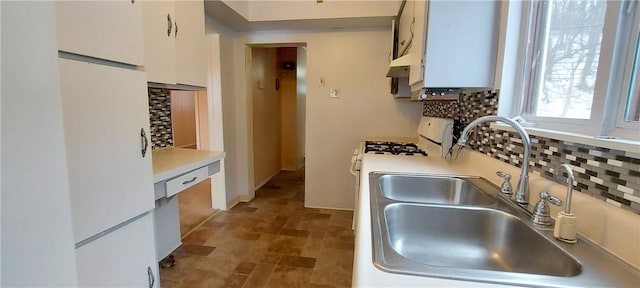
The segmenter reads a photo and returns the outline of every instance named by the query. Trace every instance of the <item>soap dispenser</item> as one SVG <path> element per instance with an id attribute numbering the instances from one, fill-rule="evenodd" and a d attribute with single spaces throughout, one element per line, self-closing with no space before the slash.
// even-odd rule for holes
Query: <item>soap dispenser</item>
<path id="1" fill-rule="evenodd" d="M 577 231 L 577 221 L 576 216 L 571 213 L 572 186 L 573 184 L 574 178 L 571 167 L 566 164 L 562 164 L 554 171 L 554 175 L 558 175 L 560 171 L 559 167 L 560 168 L 564 168 L 568 175 L 567 180 L 567 192 L 564 211 L 559 212 L 555 223 L 554 232 L 554 237 L 559 240 L 564 242 L 571 243 L 577 243 L 577 236 L 576 238 Z"/>

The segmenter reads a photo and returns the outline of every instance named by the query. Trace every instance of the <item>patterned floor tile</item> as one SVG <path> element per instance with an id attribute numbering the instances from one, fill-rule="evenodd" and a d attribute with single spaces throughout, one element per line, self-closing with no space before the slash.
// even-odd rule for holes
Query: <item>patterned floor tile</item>
<path id="1" fill-rule="evenodd" d="M 173 267 L 160 269 L 160 284 L 164 287 L 174 288 L 199 287 L 285 287 L 289 288 L 300 287 L 350 287 L 353 262 L 353 253 L 354 237 L 351 229 L 352 211 L 308 208 L 304 208 L 304 170 L 297 172 L 282 172 L 256 192 L 256 197 L 251 202 L 239 204 L 227 211 L 220 211 L 213 217 L 189 233 L 183 240 L 183 246 L 173 253 L 177 264 Z"/>

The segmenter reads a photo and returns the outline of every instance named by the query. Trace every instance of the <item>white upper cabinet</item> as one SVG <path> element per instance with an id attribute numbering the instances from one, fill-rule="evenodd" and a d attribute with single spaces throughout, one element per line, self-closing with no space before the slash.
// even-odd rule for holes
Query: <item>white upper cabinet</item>
<path id="1" fill-rule="evenodd" d="M 410 54 L 411 60 L 410 62 L 409 79 L 410 84 L 423 82 L 424 76 L 424 62 L 423 57 L 427 31 L 426 29 L 427 15 L 428 15 L 427 11 L 428 7 L 427 2 L 423 1 L 409 1 L 413 3 L 415 21 L 412 26 L 413 33 L 412 46 L 414 52 Z"/>
<path id="2" fill-rule="evenodd" d="M 206 69 L 204 7 L 203 1 L 184 1 L 144 1 L 143 5 L 144 23 L 144 39 L 146 62 L 147 81 L 166 84 L 181 84 L 206 87 Z"/>
<path id="3" fill-rule="evenodd" d="M 154 209 L 154 198 L 151 154 L 148 140 L 150 136 L 147 91 L 144 72 L 87 62 L 63 59 L 59 59 L 62 102 L 67 151 L 67 157 L 74 237 L 76 243 L 86 239 L 150 210 Z M 147 138 L 142 140 L 142 129 Z"/>
<path id="4" fill-rule="evenodd" d="M 415 31 L 412 52 L 423 51 L 415 54 L 411 65 L 409 82 L 412 86 L 412 91 L 418 90 L 423 87 L 461 88 L 466 87 L 493 87 L 498 44 L 498 30 L 500 11 L 500 1 L 415 1 L 416 16 L 420 11 L 424 11 L 424 17 L 416 17 Z"/>
<path id="5" fill-rule="evenodd" d="M 398 41 L 397 45 L 398 49 L 398 57 L 409 53 L 410 51 L 414 26 L 415 12 L 416 1 L 407 1 L 404 5 L 403 9 L 398 21 L 399 30 L 398 31 Z"/>
<path id="6" fill-rule="evenodd" d="M 175 1 L 176 20 L 178 19 L 176 31 L 176 58 L 177 72 L 176 79 L 178 84 L 185 84 L 206 87 L 207 65 L 206 67 L 205 37 L 204 3 L 201 1 Z"/>
<path id="7" fill-rule="evenodd" d="M 144 50 L 146 58 L 145 69 L 147 76 L 147 81 L 151 82 L 172 84 L 176 84 L 176 52 L 175 25 L 176 17 L 174 9 L 174 2 L 170 1 L 143 1 L 144 19 Z"/>
<path id="8" fill-rule="evenodd" d="M 142 20 L 142 3 L 135 1 L 56 1 L 56 22 L 58 49 L 62 51 L 123 63 L 140 66 L 144 64 L 144 54 Z"/>

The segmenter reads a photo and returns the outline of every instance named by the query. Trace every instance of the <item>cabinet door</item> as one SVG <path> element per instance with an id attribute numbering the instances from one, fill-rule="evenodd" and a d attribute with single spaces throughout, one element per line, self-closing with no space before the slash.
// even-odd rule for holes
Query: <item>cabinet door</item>
<path id="1" fill-rule="evenodd" d="M 176 30 L 175 26 L 176 16 L 174 12 L 174 1 L 143 1 L 144 28 L 144 41 L 145 63 L 145 69 L 147 76 L 147 81 L 159 83 L 176 84 Z"/>
<path id="2" fill-rule="evenodd" d="M 398 56 L 404 55 L 410 53 L 412 49 L 410 48 L 414 45 L 409 46 L 410 42 L 411 44 L 415 35 L 412 35 L 412 31 L 414 30 L 415 9 L 414 10 L 415 1 L 406 1 L 399 19 L 398 23 L 399 27 L 398 36 Z"/>
<path id="3" fill-rule="evenodd" d="M 412 42 L 410 71 L 409 78 L 409 85 L 419 84 L 418 89 L 423 87 L 422 86 L 424 78 L 425 67 L 424 62 L 426 50 L 426 37 L 427 29 L 428 5 L 427 1 L 410 1 L 414 3 L 414 9 L 415 21 L 413 29 L 414 29 L 414 37 Z"/>
<path id="4" fill-rule="evenodd" d="M 207 61 L 205 51 L 205 33 L 204 10 L 204 3 L 202 0 L 198 1 L 181 1 L 179 0 L 175 2 L 175 10 L 177 22 L 177 26 L 176 47 L 177 83 L 205 87 L 206 85 Z"/>
<path id="5" fill-rule="evenodd" d="M 149 124 L 147 92 L 144 72 L 59 58 L 60 66 L 61 90 L 70 191 L 74 232 L 74 239 L 76 243 L 152 209 L 154 205 L 151 153 L 148 148 L 144 157 L 142 154 L 143 142 L 141 136 L 141 129 L 145 130 L 147 141 L 149 136 Z"/>
<path id="6" fill-rule="evenodd" d="M 429 1 L 428 26 L 428 39 L 426 47 L 426 59 L 424 87 L 493 87 L 498 41 L 498 24 L 500 17 L 500 1 Z M 451 15 L 456 15 L 456 21 L 451 21 Z M 445 38 L 447 41 L 438 41 Z"/>
<path id="7" fill-rule="evenodd" d="M 150 213 L 81 247 L 76 250 L 76 257 L 78 273 L 79 287 L 159 287 L 159 279 L 157 261 L 155 255 L 153 217 Z"/>
<path id="8" fill-rule="evenodd" d="M 144 52 L 143 44 L 142 7 L 140 1 L 92 1 L 56 1 L 56 20 L 58 44 L 59 50 L 82 55 L 140 66 L 144 64 L 143 58 Z"/>

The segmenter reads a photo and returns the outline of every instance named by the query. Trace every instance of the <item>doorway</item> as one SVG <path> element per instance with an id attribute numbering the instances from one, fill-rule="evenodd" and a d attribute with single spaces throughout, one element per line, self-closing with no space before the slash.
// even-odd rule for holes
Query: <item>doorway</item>
<path id="1" fill-rule="evenodd" d="M 291 45 L 267 45 L 249 46 L 249 74 L 247 91 L 250 95 L 252 128 L 250 134 L 252 149 L 251 149 L 253 169 L 254 192 L 266 184 L 276 175 L 282 171 L 303 171 L 305 156 L 304 150 L 306 102 L 306 48 L 304 44 L 293 44 Z"/>

